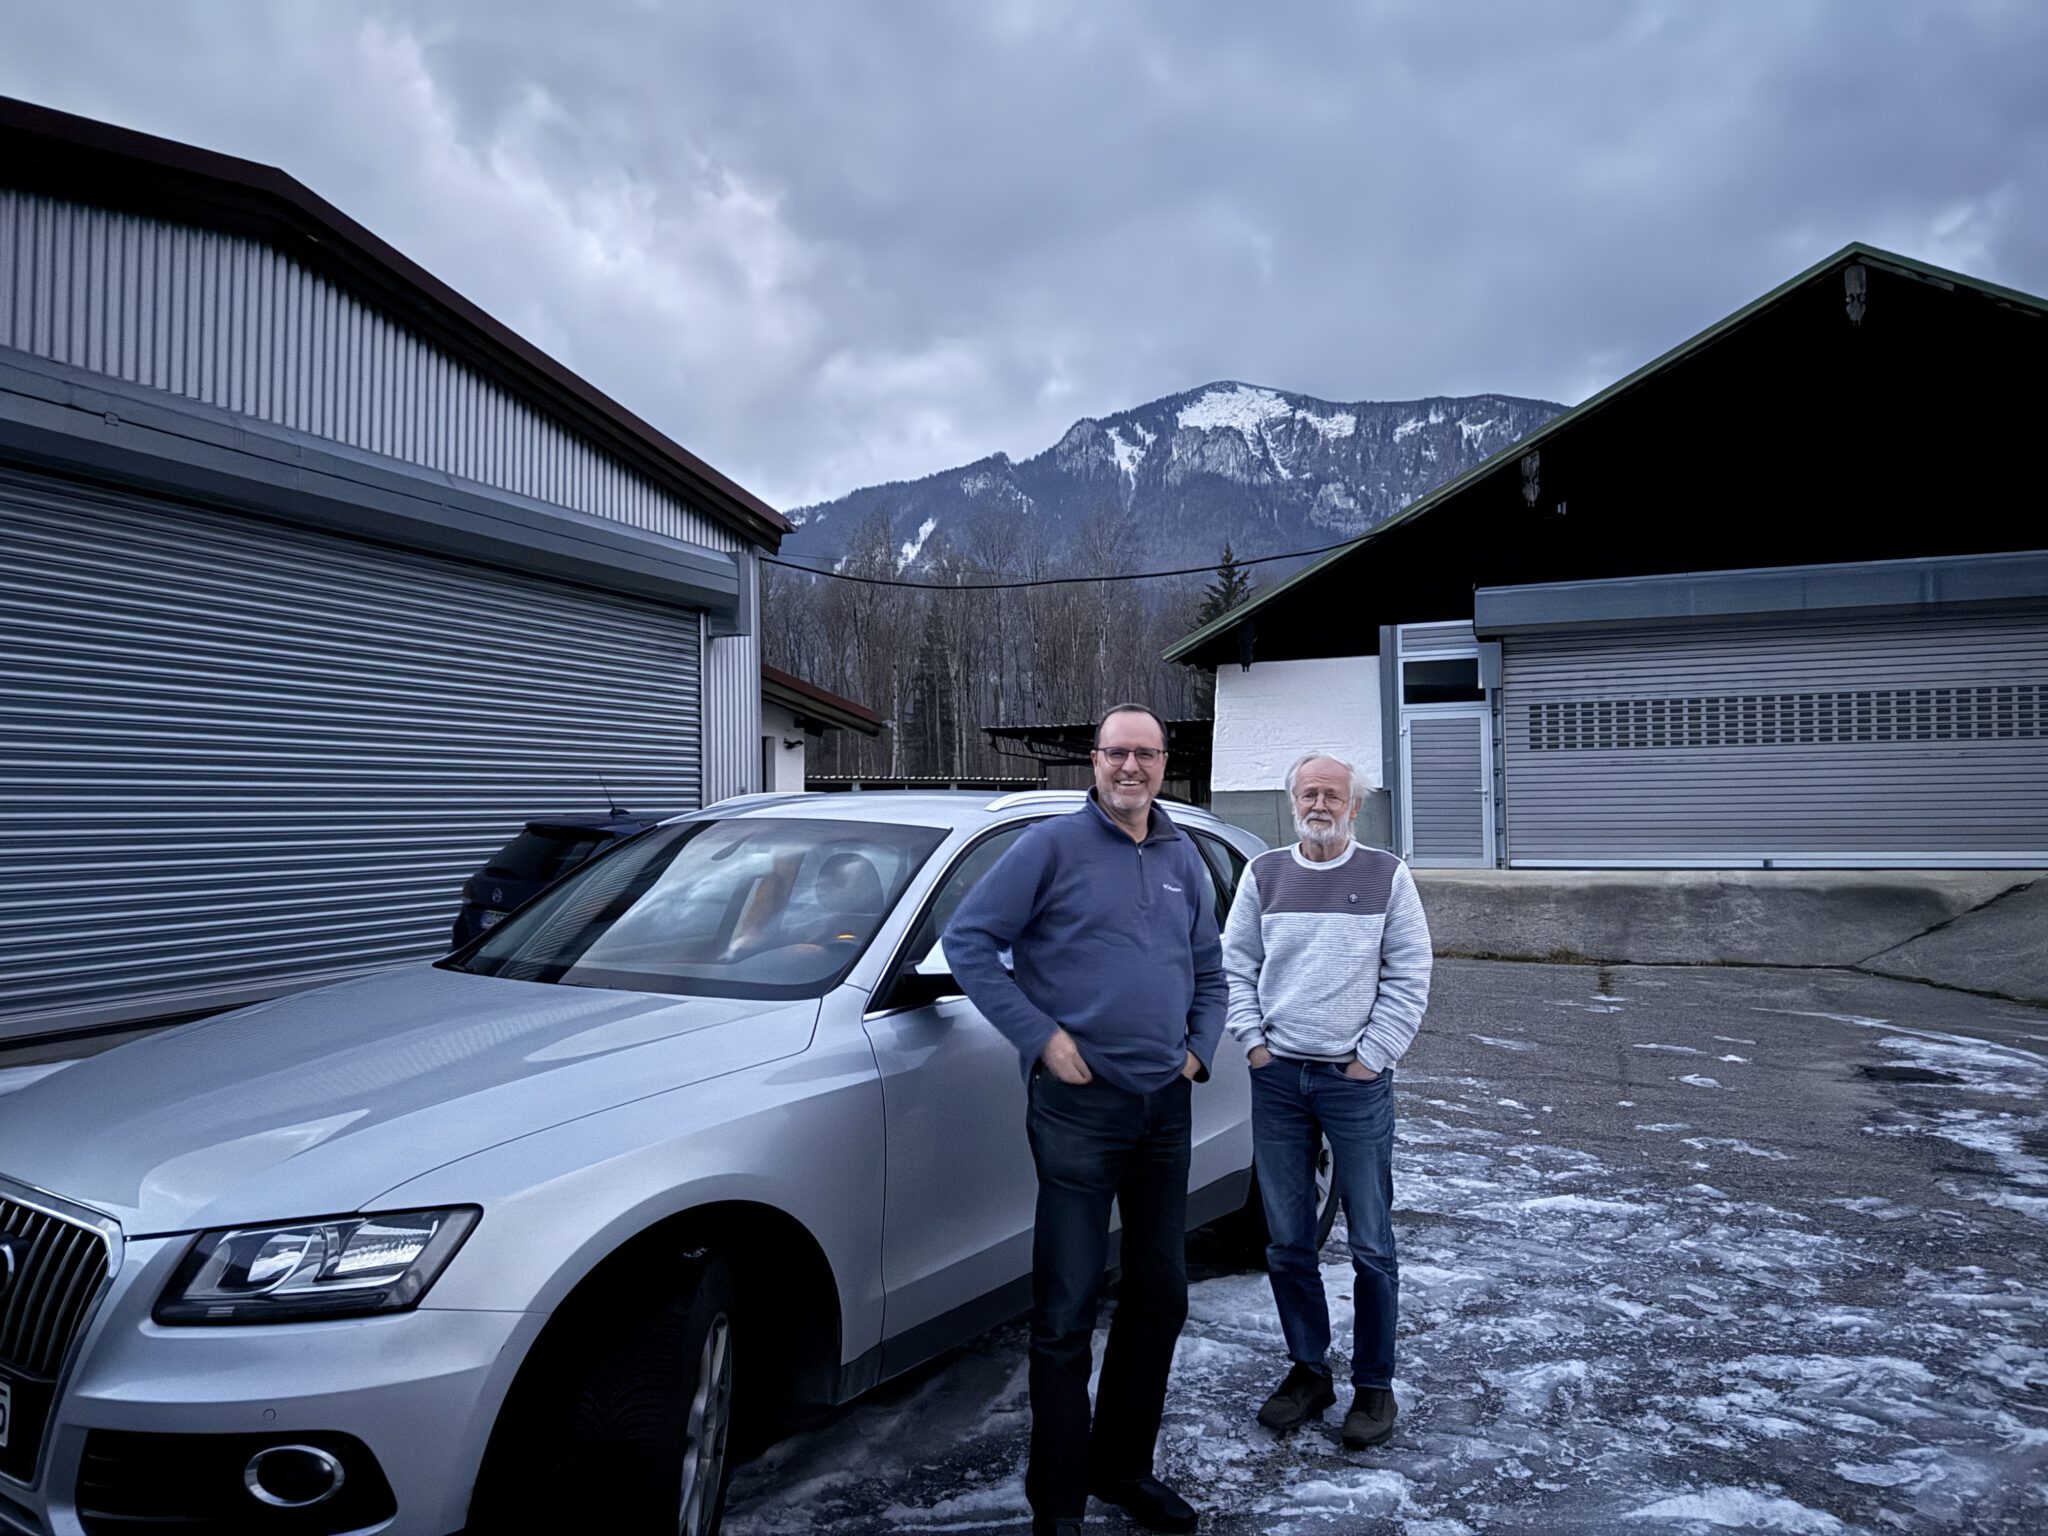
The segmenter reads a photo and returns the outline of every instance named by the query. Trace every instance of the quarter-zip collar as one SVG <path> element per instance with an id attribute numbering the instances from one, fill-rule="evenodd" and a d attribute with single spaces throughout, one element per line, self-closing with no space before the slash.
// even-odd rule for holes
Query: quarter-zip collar
<path id="1" fill-rule="evenodd" d="M 1146 846 L 1175 839 L 1180 835 L 1178 829 L 1168 816 L 1159 809 L 1156 800 L 1148 807 L 1148 832 L 1142 842 L 1133 840 L 1100 803 L 1096 789 L 1091 788 L 1086 794 L 1086 805 L 1103 828 L 1121 840 L 1136 846 Z"/>

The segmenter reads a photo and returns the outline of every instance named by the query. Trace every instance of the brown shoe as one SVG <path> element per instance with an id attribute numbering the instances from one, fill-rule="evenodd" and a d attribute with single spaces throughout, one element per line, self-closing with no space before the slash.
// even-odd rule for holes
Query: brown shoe
<path id="1" fill-rule="evenodd" d="M 1342 1442 L 1347 1449 L 1362 1450 L 1381 1444 L 1393 1433 L 1399 1409 L 1391 1389 L 1361 1389 L 1356 1395 L 1342 1426 Z"/>

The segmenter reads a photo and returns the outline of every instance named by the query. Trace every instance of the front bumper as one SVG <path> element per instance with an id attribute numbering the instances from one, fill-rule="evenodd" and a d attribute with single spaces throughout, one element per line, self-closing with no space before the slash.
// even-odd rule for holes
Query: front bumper
<path id="1" fill-rule="evenodd" d="M 35 1536 L 83 1536 L 77 1487 L 87 1439 L 93 1430 L 185 1435 L 353 1436 L 369 1450 L 395 1498 L 397 1514 L 371 1528 L 395 1536 L 444 1536 L 463 1527 L 471 1491 L 496 1413 L 544 1317 L 532 1313 L 436 1310 L 429 1303 L 410 1311 L 355 1319 L 259 1326 L 161 1327 L 150 1320 L 150 1310 L 191 1241 L 190 1237 L 130 1240 L 78 1351 L 46 1436 L 37 1479 L 28 1486 L 0 1476 L 0 1533 L 28 1532 Z"/>

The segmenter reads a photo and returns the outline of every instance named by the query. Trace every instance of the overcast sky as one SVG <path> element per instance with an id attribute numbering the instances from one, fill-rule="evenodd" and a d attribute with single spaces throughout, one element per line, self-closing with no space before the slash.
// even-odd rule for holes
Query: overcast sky
<path id="1" fill-rule="evenodd" d="M 754 0 L 686 4 L 469 0 L 408 4 L 0 0 L 0 92 L 280 166 L 769 502 L 789 507 L 1003 451 L 1021 458 L 1048 446 L 1071 423 L 1224 377 L 1351 401 L 1494 391 L 1575 402 L 1854 238 L 2048 294 L 2048 7 L 2029 0 L 1689 0 L 1392 0 L 1368 4 L 1086 0 Z"/>

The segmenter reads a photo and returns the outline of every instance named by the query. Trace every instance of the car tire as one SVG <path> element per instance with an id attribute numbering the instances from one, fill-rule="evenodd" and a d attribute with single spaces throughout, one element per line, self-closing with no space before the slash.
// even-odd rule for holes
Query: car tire
<path id="1" fill-rule="evenodd" d="M 619 1536 L 717 1536 L 730 1478 L 736 1355 L 735 1300 L 730 1267 L 714 1254 L 697 1260 L 674 1295 L 612 1297 L 543 1379 L 548 1386 L 522 1404 L 522 1419 L 491 1488 L 482 1491 L 483 1520 L 471 1530 L 591 1530 Z"/>
<path id="2" fill-rule="evenodd" d="M 1227 1220 L 1227 1236 L 1244 1254 L 1248 1261 L 1262 1262 L 1270 1240 L 1256 1171 L 1251 1175 L 1245 1204 Z M 1335 1185 L 1333 1153 L 1326 1137 L 1318 1145 L 1317 1189 L 1318 1209 L 1315 1243 L 1319 1249 L 1329 1240 L 1340 1208 L 1340 1195 Z"/>

